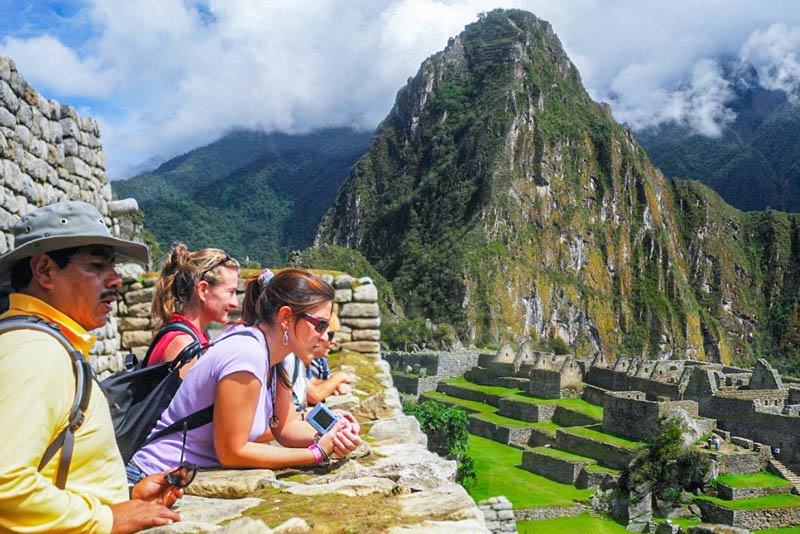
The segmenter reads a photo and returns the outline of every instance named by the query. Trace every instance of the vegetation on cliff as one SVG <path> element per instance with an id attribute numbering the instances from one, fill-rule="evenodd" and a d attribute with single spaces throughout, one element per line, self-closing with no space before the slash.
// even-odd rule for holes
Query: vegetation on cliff
<path id="1" fill-rule="evenodd" d="M 211 246 L 222 248 L 241 260 L 249 259 L 267 266 L 284 265 L 289 251 L 310 246 L 322 214 L 330 204 L 351 166 L 367 149 L 371 133 L 341 128 L 321 131 L 305 135 L 270 134 L 244 131 L 234 132 L 213 143 L 168 161 L 155 170 L 126 180 L 111 182 L 117 198 L 135 197 L 145 215 L 144 224 L 165 251 L 173 241 L 184 241 L 192 250 Z"/>
<path id="2" fill-rule="evenodd" d="M 485 14 L 428 61 L 398 94 L 393 109 L 376 131 L 370 150 L 355 165 L 321 224 L 315 241 L 356 248 L 390 282 L 408 317 L 453 325 L 462 337 L 485 344 L 527 336 L 538 340 L 559 338 L 580 356 L 595 353 L 684 357 L 728 361 L 779 352 L 789 359 L 796 354 L 798 287 L 794 252 L 796 217 L 775 213 L 741 214 L 699 183 L 668 181 L 650 162 L 630 130 L 614 121 L 607 106 L 592 102 L 549 24 L 522 10 L 496 10 Z"/>

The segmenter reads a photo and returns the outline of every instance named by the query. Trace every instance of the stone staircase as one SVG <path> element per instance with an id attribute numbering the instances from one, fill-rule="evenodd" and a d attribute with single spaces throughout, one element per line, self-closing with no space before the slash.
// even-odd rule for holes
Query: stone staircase
<path id="1" fill-rule="evenodd" d="M 796 494 L 800 494 L 800 477 L 792 470 L 777 459 L 775 458 L 770 460 L 769 464 L 775 472 L 777 474 L 790 482 L 793 487 L 792 492 Z"/>

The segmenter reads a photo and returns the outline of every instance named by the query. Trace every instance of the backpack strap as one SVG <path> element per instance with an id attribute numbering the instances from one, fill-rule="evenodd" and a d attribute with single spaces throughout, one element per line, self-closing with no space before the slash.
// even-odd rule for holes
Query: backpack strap
<path id="1" fill-rule="evenodd" d="M 294 389 L 294 385 L 300 377 L 300 368 L 303 367 L 304 369 L 304 364 L 297 355 L 293 354 L 294 358 L 295 358 L 293 374 L 291 382 L 292 385 L 291 392 L 296 411 L 303 413 L 304 409 Z"/>
<path id="2" fill-rule="evenodd" d="M 159 439 L 169 434 L 179 431 L 186 431 L 195 429 L 212 422 L 213 416 L 214 404 L 209 405 L 209 406 L 180 419 L 172 424 L 156 432 L 147 438 L 140 448 L 143 448 L 150 443 Z M 209 348 L 226 339 L 236 336 L 244 335 L 258 339 L 251 331 L 239 331 L 215 340 L 208 345 Z"/>
<path id="3" fill-rule="evenodd" d="M 191 343 L 184 348 L 175 359 L 176 365 L 180 363 L 184 364 L 190 360 L 197 352 L 195 348 L 189 349 L 196 343 L 202 346 L 202 343 L 196 332 L 188 325 L 182 321 L 173 321 L 162 327 L 156 334 L 154 338 L 151 342 L 147 352 L 141 364 L 141 368 L 147 366 L 152 352 L 166 333 L 178 331 L 189 335 L 194 339 L 194 343 Z"/>
<path id="4" fill-rule="evenodd" d="M 59 326 L 36 316 L 26 315 L 18 315 L 0 319 L 0 334 L 11 331 L 23 329 L 29 329 L 47 333 L 54 337 L 66 350 L 72 361 L 76 379 L 76 388 L 75 397 L 69 413 L 68 424 L 57 436 L 46 449 L 37 469 L 40 472 L 61 448 L 62 452 L 57 473 L 56 486 L 61 489 L 65 488 L 74 445 L 74 434 L 83 423 L 91 395 L 92 380 L 94 376 L 91 366 L 80 351 L 74 348 L 61 331 Z"/>

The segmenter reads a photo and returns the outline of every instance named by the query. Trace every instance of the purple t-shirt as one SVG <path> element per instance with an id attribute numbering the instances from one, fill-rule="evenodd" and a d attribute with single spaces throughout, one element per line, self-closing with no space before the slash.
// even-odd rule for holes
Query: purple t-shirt
<path id="1" fill-rule="evenodd" d="M 250 372 L 261 382 L 260 396 L 249 437 L 252 441 L 267 430 L 267 420 L 272 412 L 272 401 L 267 382 L 267 376 L 269 367 L 266 343 L 263 333 L 257 328 L 234 325 L 224 331 L 209 349 L 193 366 L 154 429 L 154 432 L 166 427 L 184 417 L 201 410 L 213 404 L 217 384 L 224 377 L 237 372 Z M 136 453 L 132 459 L 146 474 L 156 474 L 175 467 L 180 462 L 183 432 L 179 431 L 168 435 L 147 445 Z M 221 465 L 214 446 L 212 422 L 187 432 L 185 455 L 185 460 L 197 464 L 201 467 L 215 467 Z M 255 335 L 235 335 L 225 340 L 231 333 L 248 331 Z"/>

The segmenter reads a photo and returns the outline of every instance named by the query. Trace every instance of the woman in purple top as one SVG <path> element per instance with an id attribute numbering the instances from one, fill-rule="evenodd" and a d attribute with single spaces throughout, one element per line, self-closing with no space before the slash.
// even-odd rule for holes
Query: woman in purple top
<path id="1" fill-rule="evenodd" d="M 247 282 L 241 324 L 230 326 L 194 366 L 153 431 L 158 431 L 183 418 L 213 404 L 213 422 L 186 432 L 185 446 L 183 432 L 175 432 L 148 444 L 135 454 L 128 468 L 129 480 L 139 475 L 161 472 L 175 465 L 182 455 L 186 461 L 205 467 L 277 468 L 318 463 L 333 453 L 343 456 L 352 451 L 360 444 L 359 425 L 351 415 L 345 413 L 328 433 L 320 437 L 307 422 L 295 417 L 290 380 L 279 363 L 290 353 L 310 355 L 326 334 L 331 315 L 334 290 L 329 284 L 309 272 L 297 269 L 286 269 L 273 276 L 269 269 Z M 258 442 L 269 427 L 282 448 Z"/>

